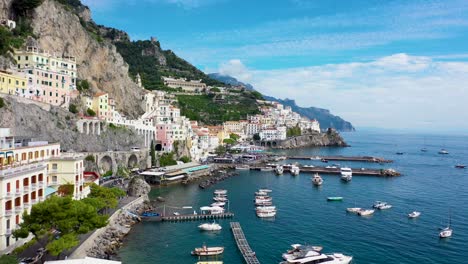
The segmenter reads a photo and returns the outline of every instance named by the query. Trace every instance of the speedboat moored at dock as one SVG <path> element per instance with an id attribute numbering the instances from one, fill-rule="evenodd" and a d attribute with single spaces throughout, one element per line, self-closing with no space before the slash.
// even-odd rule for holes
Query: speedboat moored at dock
<path id="1" fill-rule="evenodd" d="M 352 179 L 352 172 L 351 168 L 345 167 L 344 167 L 340 169 L 341 175 L 341 179 L 347 182 L 351 181 Z"/>
<path id="2" fill-rule="evenodd" d="M 211 223 L 205 223 L 198 226 L 199 229 L 206 231 L 218 231 L 222 229 L 222 227 L 218 224 L 215 222 Z"/>
<path id="3" fill-rule="evenodd" d="M 206 247 L 206 245 L 204 245 L 200 248 L 195 248 L 191 253 L 192 255 L 203 256 L 210 256 L 219 255 L 223 253 L 224 251 L 224 247 Z"/>
<path id="4" fill-rule="evenodd" d="M 312 183 L 317 186 L 321 186 L 323 184 L 323 180 L 321 176 L 317 173 L 315 173 L 312 179 Z"/>

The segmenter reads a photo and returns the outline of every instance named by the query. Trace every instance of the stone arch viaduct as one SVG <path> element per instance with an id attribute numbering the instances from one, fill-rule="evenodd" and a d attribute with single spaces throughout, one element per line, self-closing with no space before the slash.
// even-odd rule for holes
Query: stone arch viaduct
<path id="1" fill-rule="evenodd" d="M 150 160 L 148 151 L 145 149 L 140 150 L 124 151 L 117 151 L 95 152 L 90 152 L 86 153 L 87 156 L 91 154 L 94 158 L 99 169 L 99 173 L 104 173 L 110 170 L 115 174 L 120 166 L 127 168 L 134 168 L 145 169 L 150 166 Z"/>

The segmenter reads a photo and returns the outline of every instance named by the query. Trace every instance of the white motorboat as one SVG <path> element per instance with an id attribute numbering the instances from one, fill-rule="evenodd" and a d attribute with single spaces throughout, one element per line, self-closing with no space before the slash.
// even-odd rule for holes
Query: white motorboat
<path id="1" fill-rule="evenodd" d="M 350 213 L 356 213 L 354 214 L 360 213 L 358 212 L 362 210 L 362 208 L 354 207 L 350 208 L 347 208 L 346 211 Z"/>
<path id="2" fill-rule="evenodd" d="M 393 208 L 391 207 L 393 206 L 385 202 L 377 201 L 376 201 L 373 206 L 373 208 L 381 210 Z"/>
<path id="3" fill-rule="evenodd" d="M 448 154 L 450 153 L 446 150 L 444 149 L 442 149 L 437 153 L 442 154 Z"/>
<path id="4" fill-rule="evenodd" d="M 341 179 L 345 181 L 351 181 L 352 179 L 352 172 L 351 168 L 345 167 L 344 167 L 340 169 L 341 173 Z"/>
<path id="5" fill-rule="evenodd" d="M 222 227 L 218 224 L 214 222 L 212 223 L 205 223 L 198 226 L 199 229 L 206 231 L 218 231 L 222 229 Z"/>
<path id="6" fill-rule="evenodd" d="M 313 246 L 297 244 L 292 244 L 291 247 L 293 248 L 284 253 L 283 252 L 282 258 L 285 260 L 294 259 L 302 250 L 302 252 L 307 251 L 305 252 L 311 251 L 315 251 L 318 253 L 324 248 L 321 246 Z"/>
<path id="7" fill-rule="evenodd" d="M 273 191 L 269 189 L 260 189 L 257 191 L 262 192 L 269 193 Z"/>
<path id="8" fill-rule="evenodd" d="M 446 228 L 442 229 L 443 230 L 439 233 L 439 237 L 442 238 L 447 238 L 452 236 L 453 230 L 451 228 L 451 213 L 449 213 L 449 219 L 448 226 Z"/>
<path id="9" fill-rule="evenodd" d="M 392 205 L 388 204 L 384 204 L 386 205 L 383 205 L 377 208 L 380 210 L 384 210 L 392 208 Z"/>
<path id="10" fill-rule="evenodd" d="M 248 165 L 239 165 L 234 168 L 237 170 L 250 170 L 250 166 Z"/>
<path id="11" fill-rule="evenodd" d="M 259 170 L 264 171 L 272 171 L 275 169 L 271 167 L 264 167 Z"/>
<path id="12" fill-rule="evenodd" d="M 270 201 L 256 201 L 255 204 L 257 206 L 271 206 L 272 204 L 272 202 Z"/>
<path id="13" fill-rule="evenodd" d="M 282 165 L 278 165 L 277 167 L 276 165 L 275 172 L 277 175 L 282 175 L 284 171 L 283 167 Z"/>
<path id="14" fill-rule="evenodd" d="M 218 189 L 214 191 L 214 194 L 217 195 L 225 195 L 227 194 L 227 190 L 222 189 Z"/>
<path id="15" fill-rule="evenodd" d="M 225 197 L 213 197 L 213 200 L 217 202 L 227 202 L 228 199 Z"/>
<path id="16" fill-rule="evenodd" d="M 421 212 L 415 211 L 414 211 L 408 214 L 409 219 L 410 218 L 416 218 L 420 216 L 421 214 Z"/>
<path id="17" fill-rule="evenodd" d="M 266 211 L 256 211 L 257 216 L 261 218 L 263 218 L 274 217 L 276 214 L 276 210 L 270 210 Z"/>
<path id="18" fill-rule="evenodd" d="M 259 206 L 257 207 L 256 208 L 257 213 L 259 211 L 269 211 L 276 210 L 276 206 Z"/>
<path id="19" fill-rule="evenodd" d="M 300 171 L 300 168 L 298 166 L 292 165 L 290 169 L 290 171 L 291 175 L 295 176 L 299 175 Z"/>
<path id="20" fill-rule="evenodd" d="M 216 207 L 221 207 L 225 206 L 226 203 L 224 202 L 214 202 L 216 203 L 212 203 L 211 206 L 213 207 L 218 206 Z"/>
<path id="21" fill-rule="evenodd" d="M 174 217 L 175 216 L 179 216 L 181 214 L 178 212 L 173 212 Z"/>
<path id="22" fill-rule="evenodd" d="M 268 193 L 260 191 L 256 192 L 255 191 L 255 196 L 268 196 Z"/>
<path id="23" fill-rule="evenodd" d="M 272 201 L 272 198 L 268 196 L 256 196 L 255 198 L 255 202 L 262 201 Z"/>
<path id="24" fill-rule="evenodd" d="M 212 256 L 222 254 L 224 251 L 224 247 L 206 247 L 206 245 L 204 245 L 200 248 L 195 248 L 191 253 L 192 255 L 203 256 Z"/>
<path id="25" fill-rule="evenodd" d="M 323 180 L 319 174 L 317 173 L 315 173 L 312 179 L 312 183 L 317 186 L 319 186 L 323 184 Z"/>
<path id="26" fill-rule="evenodd" d="M 327 254 L 323 254 L 317 251 L 311 250 L 303 250 L 290 255 L 286 261 L 280 262 L 280 264 L 308 264 L 312 263 L 335 264 L 349 264 L 352 260 L 352 256 L 346 256 L 340 253 Z M 283 256 L 284 258 L 284 253 Z"/>
<path id="27" fill-rule="evenodd" d="M 376 210 L 370 209 L 362 209 L 356 213 L 360 216 L 368 216 L 372 215 L 375 211 Z"/>

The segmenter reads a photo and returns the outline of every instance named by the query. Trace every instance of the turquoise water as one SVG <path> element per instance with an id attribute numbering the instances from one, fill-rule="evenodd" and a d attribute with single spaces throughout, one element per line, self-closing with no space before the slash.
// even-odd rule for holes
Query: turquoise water
<path id="1" fill-rule="evenodd" d="M 454 169 L 456 163 L 468 164 L 468 137 L 349 133 L 344 135 L 351 148 L 313 148 L 278 152 L 309 155 L 371 155 L 394 159 L 395 163 L 383 165 L 366 163 L 339 163 L 356 168 L 365 167 L 394 168 L 403 173 L 401 178 L 383 178 L 355 176 L 350 183 L 342 183 L 338 176 L 322 175 L 325 184 L 319 188 L 314 187 L 310 180 L 311 175 L 303 173 L 296 178 L 287 174 L 277 177 L 271 172 L 254 172 L 242 171 L 239 176 L 231 178 L 209 189 L 202 190 L 195 185 L 153 189 L 151 196 L 166 196 L 166 204 L 178 207 L 190 205 L 196 207 L 211 204 L 213 189 L 222 188 L 229 190 L 230 207 L 236 215 L 233 221 L 239 221 L 250 244 L 261 263 L 279 263 L 282 253 L 294 243 L 305 243 L 324 246 L 324 252 L 340 252 L 354 256 L 354 263 L 467 263 L 465 254 L 468 243 L 468 169 Z M 209 246 L 225 246 L 225 252 L 222 259 L 225 264 L 244 263 L 229 229 L 229 220 L 219 220 L 224 229 L 217 233 L 203 233 L 196 228 L 201 222 L 160 223 L 149 222 L 136 225 L 125 241 L 118 257 L 125 263 L 194 263 L 198 260 L 190 255 L 190 251 L 205 242 Z M 262 187 L 272 188 L 273 203 L 278 207 L 277 217 L 272 220 L 262 220 L 256 217 L 252 200 L 254 191 Z M 344 212 L 346 207 L 370 207 L 375 200 L 382 200 L 392 204 L 394 208 L 384 211 L 377 211 L 372 217 L 364 218 Z M 452 212 L 453 237 L 442 241 L 438 237 L 438 228 L 447 225 L 449 208 Z M 414 210 L 422 211 L 419 219 L 409 220 L 406 215 Z M 326 196 L 344 196 L 343 202 L 326 202 Z M 447 155 L 436 154 L 443 147 L 451 153 Z M 301 161 L 302 164 L 322 164 L 316 161 Z M 429 148 L 425 154 L 419 150 L 423 147 Z M 395 155 L 396 151 L 403 151 L 404 155 Z M 181 208 L 172 210 L 184 212 Z"/>

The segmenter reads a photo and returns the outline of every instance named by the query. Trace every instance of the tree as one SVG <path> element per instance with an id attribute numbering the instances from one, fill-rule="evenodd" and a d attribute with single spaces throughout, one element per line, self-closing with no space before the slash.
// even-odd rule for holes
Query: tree
<path id="1" fill-rule="evenodd" d="M 96 116 L 96 115 L 95 111 L 90 108 L 87 109 L 87 114 L 88 116 L 92 116 L 92 117 Z"/>
<path id="2" fill-rule="evenodd" d="M 257 133 L 253 135 L 253 139 L 256 140 L 261 140 L 261 138 L 259 134 L 260 133 Z"/>
<path id="3" fill-rule="evenodd" d="M 231 133 L 230 135 L 230 139 L 234 139 L 232 140 L 238 141 L 240 138 L 240 136 L 234 133 Z"/>
<path id="4" fill-rule="evenodd" d="M 3 254 L 5 255 L 0 256 L 0 263 L 5 264 L 16 264 L 18 263 L 18 259 L 17 261 L 16 257 L 9 255 Z"/>
<path id="5" fill-rule="evenodd" d="M 122 197 L 125 196 L 125 192 L 122 190 L 116 187 L 112 188 L 103 187 L 93 183 L 90 187 L 90 193 L 86 199 L 82 199 L 87 203 L 99 205 L 100 203 L 101 205 L 100 201 L 104 202 L 105 206 L 98 209 L 98 210 L 103 209 L 113 208 L 117 207 L 118 203 L 118 197 Z M 98 199 L 98 201 L 94 200 L 91 201 L 85 200 L 89 198 L 94 198 Z"/>
<path id="6" fill-rule="evenodd" d="M 237 142 L 233 139 L 229 138 L 228 139 L 224 139 L 223 142 L 224 143 L 228 144 L 229 145 L 233 145 Z"/>
<path id="7" fill-rule="evenodd" d="M 264 99 L 262 94 L 260 92 L 256 91 L 252 91 L 251 93 L 255 99 L 259 100 L 263 100 Z"/>
<path id="8" fill-rule="evenodd" d="M 301 136 L 300 135 L 302 134 L 301 129 L 300 127 L 296 126 L 295 127 L 289 128 L 287 130 L 287 137 Z"/>
<path id="9" fill-rule="evenodd" d="M 179 160 L 185 163 L 187 163 L 191 161 L 190 157 L 186 156 L 184 156 L 179 159 Z"/>
<path id="10" fill-rule="evenodd" d="M 220 145 L 215 149 L 215 153 L 220 156 L 225 154 L 226 152 L 226 147 L 222 145 Z"/>
<path id="11" fill-rule="evenodd" d="M 76 105 L 74 104 L 70 104 L 69 107 L 69 111 L 74 114 L 78 113 L 78 110 Z"/>
<path id="12" fill-rule="evenodd" d="M 156 158 L 155 148 L 154 141 L 151 141 L 150 149 L 151 163 L 152 166 L 156 166 L 157 161 Z"/>
<path id="13" fill-rule="evenodd" d="M 37 204 L 32 207 L 30 215 L 26 211 L 23 215 L 23 222 L 19 224 L 19 228 L 13 231 L 13 236 L 20 238 L 26 238 L 31 232 L 38 242 L 43 240 L 39 239 L 44 235 L 52 236 L 51 230 L 56 230 L 60 232 L 60 238 L 55 241 L 48 240 L 46 247 L 51 249 L 52 254 L 58 254 L 63 251 L 70 249 L 76 245 L 75 241 L 78 235 L 87 233 L 92 230 L 106 226 L 107 222 L 108 216 L 98 214 L 96 208 L 80 200 L 73 200 L 70 196 L 64 197 L 53 196 L 45 201 Z"/>
<path id="14" fill-rule="evenodd" d="M 177 165 L 177 161 L 173 159 L 174 153 L 172 152 L 168 153 L 164 153 L 160 158 L 159 162 L 161 167 L 169 166 L 173 165 Z"/>
<path id="15" fill-rule="evenodd" d="M 212 88 L 211 87 L 210 92 L 216 93 L 220 93 L 220 89 L 216 87 Z"/>
<path id="16" fill-rule="evenodd" d="M 90 87 L 90 85 L 88 81 L 86 80 L 79 80 L 77 83 L 77 90 L 81 91 L 88 90 Z"/>

